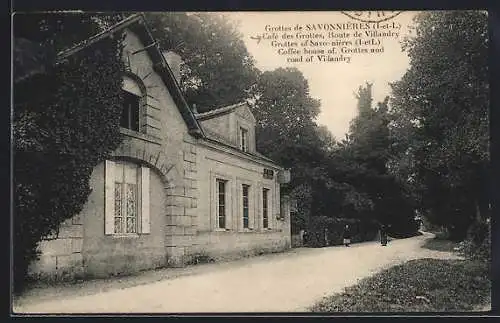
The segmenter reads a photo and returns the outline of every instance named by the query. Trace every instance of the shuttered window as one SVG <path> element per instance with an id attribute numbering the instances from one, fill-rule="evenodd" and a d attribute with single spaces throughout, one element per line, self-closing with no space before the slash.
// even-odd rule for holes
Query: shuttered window
<path id="1" fill-rule="evenodd" d="M 105 170 L 105 234 L 127 234 L 150 233 L 149 204 L 149 168 L 126 162 L 122 162 L 106 161 Z"/>

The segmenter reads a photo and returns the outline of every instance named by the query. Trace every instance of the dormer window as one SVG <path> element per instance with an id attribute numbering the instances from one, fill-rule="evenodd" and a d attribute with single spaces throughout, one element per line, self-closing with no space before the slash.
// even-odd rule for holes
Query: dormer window
<path id="1" fill-rule="evenodd" d="M 248 130 L 244 128 L 240 128 L 240 149 L 245 152 L 249 151 L 248 150 Z"/>
<path id="2" fill-rule="evenodd" d="M 145 102 L 146 92 L 143 84 L 138 82 L 135 77 L 125 76 L 122 90 L 123 96 L 123 105 L 120 122 L 120 126 L 127 129 L 138 132 L 143 132 L 143 125 L 144 123 L 141 119 L 143 106 Z"/>
<path id="3" fill-rule="evenodd" d="M 124 101 L 122 112 L 120 125 L 124 128 L 139 132 L 140 126 L 139 127 L 140 109 L 140 104 L 141 98 L 136 95 L 126 91 L 123 91 Z"/>

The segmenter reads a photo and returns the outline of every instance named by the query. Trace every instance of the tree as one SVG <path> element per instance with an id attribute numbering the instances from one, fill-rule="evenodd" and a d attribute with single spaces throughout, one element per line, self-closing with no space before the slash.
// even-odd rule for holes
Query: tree
<path id="1" fill-rule="evenodd" d="M 104 39 L 90 48 L 71 56 L 67 61 L 56 64 L 56 53 L 99 32 L 102 26 L 92 14 L 51 13 L 47 14 L 16 14 L 14 18 L 14 33 L 17 49 L 14 69 L 15 73 L 13 121 L 14 139 L 14 253 L 14 287 L 17 292 L 23 287 L 29 265 L 37 256 L 37 245 L 41 239 L 55 232 L 63 221 L 80 212 L 90 193 L 89 179 L 94 167 L 109 156 L 122 140 L 119 131 L 119 117 L 122 105 L 121 90 L 124 67 L 121 61 L 122 42 L 120 37 Z M 120 18 L 110 16 L 108 21 Z"/>
<path id="2" fill-rule="evenodd" d="M 301 218 L 302 223 L 306 222 L 309 216 L 328 213 L 326 205 L 324 195 L 331 183 L 328 175 L 325 161 L 327 157 L 326 151 L 333 145 L 333 137 L 326 128 L 321 128 L 315 123 L 315 119 L 319 113 L 320 102 L 310 96 L 308 82 L 300 71 L 295 68 L 279 68 L 273 71 L 266 71 L 260 76 L 256 85 L 253 89 L 252 109 L 257 121 L 256 132 L 256 138 L 258 150 L 285 167 L 290 168 L 293 175 L 289 188 L 289 193 L 298 200 L 299 213 L 296 215 Z"/>
<path id="3" fill-rule="evenodd" d="M 320 102 L 310 97 L 308 82 L 297 68 L 279 68 L 275 70 L 262 73 L 253 91 L 254 99 L 253 112 L 257 120 L 257 147 L 272 158 L 282 156 L 281 149 L 286 149 L 290 144 L 311 147 L 316 146 L 317 132 L 314 120 L 319 113 Z"/>
<path id="4" fill-rule="evenodd" d="M 370 205 L 369 212 L 365 212 L 364 216 L 390 225 L 394 234 L 410 234 L 415 232 L 414 214 L 411 201 L 404 191 L 404 186 L 399 182 L 397 177 L 390 173 L 388 168 L 391 155 L 391 139 L 388 126 L 390 122 L 390 116 L 388 112 L 388 97 L 374 108 L 372 104 L 372 84 L 368 83 L 360 87 L 356 96 L 358 100 L 358 114 L 351 122 L 349 133 L 339 152 L 339 156 L 344 159 L 344 164 L 347 166 L 341 179 L 349 183 L 354 188 L 355 196 L 363 195 L 366 200 L 365 205 Z M 363 212 L 355 216 L 363 216 Z M 349 196 L 353 196 L 352 192 Z"/>
<path id="5" fill-rule="evenodd" d="M 243 101 L 249 97 L 249 91 L 255 84 L 259 72 L 254 65 L 254 60 L 248 52 L 235 23 L 222 13 L 195 13 L 171 12 L 169 13 L 147 13 L 146 17 L 151 27 L 153 36 L 158 40 L 161 48 L 165 50 L 172 50 L 181 55 L 184 63 L 181 68 L 181 86 L 190 105 L 195 105 L 200 112 L 204 112 L 214 108 L 233 104 Z"/>
<path id="6" fill-rule="evenodd" d="M 416 19 L 415 36 L 406 39 L 403 45 L 410 58 L 410 67 L 401 80 L 393 84 L 392 105 L 395 118 L 391 131 L 398 137 L 402 138 L 399 143 L 397 159 L 411 161 L 404 166 L 411 170 L 404 170 L 415 182 L 422 210 L 433 223 L 444 225 L 449 228 L 454 238 L 462 240 L 468 227 L 476 217 L 487 217 L 489 213 L 488 175 L 489 159 L 488 149 L 489 141 L 488 120 L 489 92 L 487 64 L 488 56 L 488 44 L 487 13 L 478 11 L 444 11 L 440 12 L 426 12 L 418 15 Z"/>

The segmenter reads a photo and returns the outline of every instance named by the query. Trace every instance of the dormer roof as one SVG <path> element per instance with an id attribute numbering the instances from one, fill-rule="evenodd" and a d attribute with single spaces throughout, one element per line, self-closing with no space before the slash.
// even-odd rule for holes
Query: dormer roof
<path id="1" fill-rule="evenodd" d="M 205 120 L 217 117 L 228 114 L 238 109 L 238 108 L 242 108 L 244 112 L 246 118 L 250 118 L 254 124 L 256 120 L 247 102 L 241 102 L 236 104 L 215 109 L 202 113 L 196 113 L 195 116 L 198 120 Z"/>

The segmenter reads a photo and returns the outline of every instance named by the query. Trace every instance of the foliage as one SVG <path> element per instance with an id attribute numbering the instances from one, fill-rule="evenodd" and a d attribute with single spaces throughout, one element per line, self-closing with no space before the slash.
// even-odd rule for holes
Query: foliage
<path id="1" fill-rule="evenodd" d="M 469 229 L 467 239 L 459 243 L 458 248 L 459 253 L 465 257 L 470 259 L 483 261 L 487 262 L 491 262 L 491 224 L 484 221 L 474 223 Z"/>
<path id="2" fill-rule="evenodd" d="M 455 241 L 464 239 L 467 229 L 478 215 L 485 219 L 490 212 L 489 205 L 490 201 L 488 176 L 489 166 L 489 143 L 488 114 L 489 98 L 487 13 L 478 11 L 430 11 L 419 14 L 416 19 L 415 33 L 402 44 L 410 58 L 410 67 L 402 79 L 392 85 L 391 112 L 393 119 L 391 123 L 391 137 L 395 139 L 393 169 L 413 192 L 422 213 L 434 224 L 446 226 Z"/>
<path id="3" fill-rule="evenodd" d="M 22 287 L 30 262 L 36 258 L 38 241 L 54 233 L 62 222 L 80 212 L 90 193 L 89 179 L 94 167 L 109 156 L 110 152 L 116 149 L 121 140 L 119 129 L 119 117 L 122 104 L 121 91 L 123 66 L 121 60 L 121 38 L 107 38 L 92 47 L 74 55 L 65 62 L 54 66 L 53 55 L 41 55 L 40 63 L 47 66 L 43 75 L 25 79 L 15 84 L 13 120 L 14 140 L 14 265 L 14 280 L 16 291 Z M 51 53 L 61 50 L 83 40 L 100 31 L 100 26 L 90 14 L 19 14 L 14 17 L 14 37 L 41 44 L 40 51 Z M 27 71 L 23 66 L 23 60 L 18 60 L 20 71 Z"/>
<path id="4" fill-rule="evenodd" d="M 457 242 L 449 241 L 451 240 L 441 239 L 440 239 L 436 237 L 434 239 L 430 239 L 426 241 L 422 247 L 431 250 L 443 251 L 448 252 L 454 252 L 455 250 L 459 245 Z"/>
<path id="5" fill-rule="evenodd" d="M 417 225 L 413 220 L 414 214 L 412 206 L 396 177 L 388 172 L 386 167 L 390 149 L 388 124 L 389 120 L 387 100 L 378 104 L 376 108 L 372 108 L 371 84 L 359 88 L 358 101 L 359 116 L 353 120 L 348 138 L 341 143 L 337 142 L 325 127 L 318 126 L 314 121 L 319 112 L 319 101 L 310 97 L 308 83 L 300 71 L 294 68 L 280 68 L 262 73 L 252 92 L 254 96 L 252 108 L 257 120 L 257 149 L 285 167 L 290 168 L 293 175 L 287 192 L 298 201 L 298 211 L 291 220 L 296 233 L 296 226 L 311 229 L 316 217 L 338 218 L 343 217 L 369 221 L 374 220 L 391 224 L 395 234 L 407 235 L 417 232 Z"/>
<path id="6" fill-rule="evenodd" d="M 258 71 L 254 65 L 254 61 L 248 52 L 235 23 L 222 13 L 213 13 L 201 12 L 197 13 L 175 12 L 160 12 L 156 13 L 146 13 L 146 18 L 151 28 L 152 34 L 159 42 L 162 49 L 174 51 L 180 55 L 184 62 L 181 67 L 181 86 L 189 105 L 195 104 L 200 112 L 204 112 L 214 108 L 233 104 L 243 101 L 249 97 L 249 91 L 256 81 Z"/>
<path id="7" fill-rule="evenodd" d="M 195 265 L 202 264 L 211 263 L 215 262 L 215 259 L 214 259 L 207 253 L 203 251 L 202 252 L 196 253 L 190 256 L 189 260 L 187 262 L 186 260 L 186 265 Z"/>
<path id="8" fill-rule="evenodd" d="M 309 310 L 315 312 L 431 312 L 464 311 L 472 310 L 475 306 L 490 301 L 491 286 L 489 265 L 480 262 L 457 260 L 420 259 L 410 261 L 383 271 L 369 278 L 362 280 L 359 284 L 345 289 L 342 293 L 325 298 Z"/>
<path id="9" fill-rule="evenodd" d="M 256 85 L 252 91 L 252 109 L 257 121 L 256 132 L 256 142 L 258 150 L 284 167 L 291 169 L 292 181 L 283 191 L 289 194 L 298 201 L 298 212 L 292 220 L 292 226 L 306 227 L 309 216 L 326 213 L 323 195 L 332 184 L 325 165 L 327 147 L 331 145 L 332 135 L 323 128 L 319 128 L 314 121 L 319 112 L 319 101 L 310 96 L 308 82 L 300 71 L 295 68 L 279 68 L 273 71 L 268 71 L 261 74 Z"/>
<path id="10" fill-rule="evenodd" d="M 414 212 L 411 199 L 396 176 L 389 171 L 388 164 L 391 154 L 391 140 L 388 125 L 390 121 L 390 116 L 388 112 L 388 98 L 378 103 L 376 107 L 372 107 L 372 84 L 368 83 L 364 86 L 360 86 L 357 94 L 358 104 L 358 114 L 351 122 L 348 136 L 342 143 L 337 153 L 344 161 L 345 166 L 338 175 L 343 180 L 347 182 L 354 188 L 353 192 L 359 196 L 363 196 L 364 202 L 368 207 L 364 208 L 370 211 L 363 213 L 370 218 L 390 226 L 389 234 L 402 237 L 414 234 L 419 229 L 414 220 Z M 359 217 L 361 212 L 356 212 L 354 216 Z"/>
<path id="11" fill-rule="evenodd" d="M 308 236 L 306 243 L 307 246 L 312 247 L 320 247 L 336 245 L 341 245 L 343 241 L 343 233 L 346 223 L 350 226 L 352 236 L 350 241 L 353 243 L 367 241 L 373 241 L 376 237 L 378 230 L 378 223 L 371 221 L 355 219 L 335 218 L 324 216 L 313 216 L 307 230 Z"/>
<path id="12" fill-rule="evenodd" d="M 318 145 L 318 136 L 317 127 L 314 121 L 319 112 L 319 101 L 310 97 L 308 83 L 301 72 L 295 68 L 280 68 L 275 70 L 262 73 L 253 91 L 254 101 L 252 109 L 257 121 L 256 132 L 257 149 L 285 167 L 291 168 L 294 175 L 292 187 L 294 187 L 304 183 L 305 176 L 322 177 L 321 161 L 323 153 Z M 306 166 L 308 162 L 312 163 Z"/>

